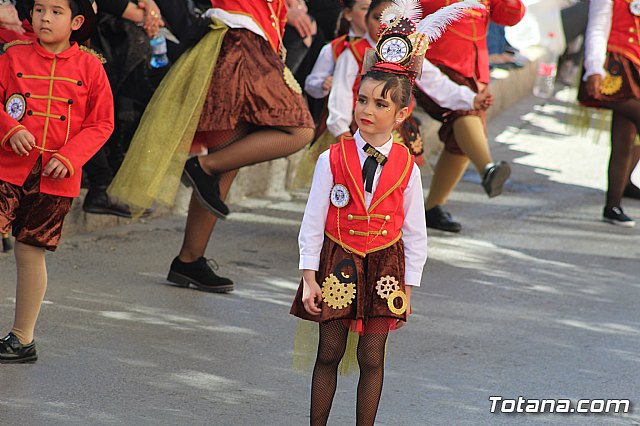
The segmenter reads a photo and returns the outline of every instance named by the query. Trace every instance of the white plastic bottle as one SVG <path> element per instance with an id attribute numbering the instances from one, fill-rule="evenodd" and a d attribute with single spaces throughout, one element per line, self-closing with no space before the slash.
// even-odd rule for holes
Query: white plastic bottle
<path id="1" fill-rule="evenodd" d="M 541 44 L 545 51 L 539 62 L 536 80 L 533 88 L 533 92 L 536 96 L 547 99 L 552 97 L 554 93 L 556 76 L 557 72 L 558 56 L 555 49 L 554 43 L 555 33 L 549 33 L 546 38 Z"/>

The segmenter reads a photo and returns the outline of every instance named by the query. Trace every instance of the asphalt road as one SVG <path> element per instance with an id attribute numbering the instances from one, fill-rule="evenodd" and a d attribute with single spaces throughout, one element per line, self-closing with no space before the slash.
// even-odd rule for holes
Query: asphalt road
<path id="1" fill-rule="evenodd" d="M 390 336 L 384 389 L 378 417 L 378 425 L 640 425 L 640 229 L 623 229 L 600 222 L 608 149 L 605 137 L 597 144 L 590 137 L 568 136 L 567 110 L 561 101 L 542 107 L 529 98 L 493 120 L 489 128 L 495 158 L 511 160 L 514 174 L 503 196 L 489 201 L 481 190 L 477 173 L 470 169 L 453 195 L 448 207 L 465 228 L 459 236 L 430 231 L 429 259 L 420 290 L 414 291 L 414 312 L 408 325 Z M 174 216 L 69 237 L 48 259 L 50 283 L 36 334 L 40 359 L 35 365 L 0 366 L 0 425 L 307 425 L 310 376 L 291 371 L 293 339 L 297 321 L 287 314 L 300 275 L 297 269 L 297 233 L 305 200 L 282 201 L 253 199 L 234 206 L 232 215 L 218 229 L 207 252 L 236 283 L 236 291 L 224 296 L 168 286 L 164 278 L 181 242 L 184 217 Z M 636 411 L 625 414 L 490 414 L 490 396 L 508 398 L 631 399 Z M 12 255 L 0 255 L 0 329 L 8 330 L 12 319 L 15 271 Z M 356 376 L 340 378 L 330 425 L 354 424 Z M 629 200 L 624 203 L 627 213 L 640 220 L 640 201 Z"/>

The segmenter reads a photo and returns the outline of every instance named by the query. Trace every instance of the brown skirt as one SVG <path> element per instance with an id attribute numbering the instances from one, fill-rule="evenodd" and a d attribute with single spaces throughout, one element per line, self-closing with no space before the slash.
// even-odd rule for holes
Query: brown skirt
<path id="1" fill-rule="evenodd" d="M 612 52 L 608 52 L 605 64 L 606 75 L 602 82 L 601 95 L 596 99 L 588 95 L 586 88 L 586 82 L 581 80 L 578 95 L 578 99 L 581 104 L 591 107 L 601 107 L 606 108 L 606 103 L 616 102 L 620 102 L 631 99 L 640 99 L 640 67 L 630 60 L 620 54 Z"/>
<path id="2" fill-rule="evenodd" d="M 56 251 L 61 236 L 64 219 L 71 207 L 73 198 L 44 194 L 40 192 L 41 166 L 41 157 L 40 157 L 22 187 L 5 182 L 0 180 L 0 232 L 7 233 L 11 229 L 13 235 L 18 242 L 38 247 L 42 247 L 50 251 Z"/>
<path id="3" fill-rule="evenodd" d="M 455 120 L 463 116 L 472 115 L 480 116 L 484 125 L 486 126 L 486 115 L 484 111 L 476 110 L 458 110 L 454 111 L 441 107 L 426 94 L 419 90 L 415 92 L 416 102 L 433 118 L 442 123 L 439 133 L 440 140 L 445 143 L 445 150 L 456 155 L 465 155 L 459 146 L 455 138 L 453 131 L 453 124 Z M 454 70 L 443 65 L 437 65 L 439 69 L 455 83 L 466 86 L 470 88 L 477 93 L 478 89 L 477 80 L 467 77 Z"/>
<path id="4" fill-rule="evenodd" d="M 284 78 L 285 66 L 265 39 L 247 30 L 241 29 L 229 29 L 223 40 L 219 57 L 215 67 L 197 130 L 202 131 L 234 130 L 239 122 L 245 122 L 260 126 L 270 126 L 314 128 L 314 123 L 304 98 L 290 87 Z"/>
<path id="5" fill-rule="evenodd" d="M 403 244 L 401 239 L 389 248 L 371 253 L 364 258 L 345 252 L 340 245 L 326 237 L 321 253 L 319 270 L 316 274 L 317 283 L 327 292 L 323 294 L 322 313 L 317 316 L 310 315 L 305 309 L 302 300 L 303 283 L 301 281 L 290 312 L 293 315 L 306 320 L 321 322 L 336 320 L 360 320 L 365 324 L 370 318 L 391 318 L 406 321 L 406 312 L 399 314 L 393 313 L 388 306 L 388 295 L 394 290 L 399 290 L 404 294 L 405 290 L 404 279 L 405 269 Z M 397 309 L 402 305 L 401 298 L 396 298 L 394 305 Z"/>

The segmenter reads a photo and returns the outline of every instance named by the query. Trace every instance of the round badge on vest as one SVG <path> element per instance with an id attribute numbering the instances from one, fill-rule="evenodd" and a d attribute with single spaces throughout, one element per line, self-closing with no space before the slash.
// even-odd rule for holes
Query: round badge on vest
<path id="1" fill-rule="evenodd" d="M 5 110 L 7 114 L 17 121 L 20 121 L 24 117 L 26 110 L 26 101 L 24 96 L 20 94 L 12 94 L 7 100 L 5 106 Z"/>
<path id="2" fill-rule="evenodd" d="M 341 208 L 345 207 L 348 203 L 350 199 L 350 195 L 348 190 L 345 185 L 339 184 L 333 185 L 330 195 L 330 200 L 333 205 L 337 208 Z"/>
<path id="3" fill-rule="evenodd" d="M 630 12 L 635 16 L 640 16 L 640 0 L 634 0 L 630 2 L 629 7 Z"/>

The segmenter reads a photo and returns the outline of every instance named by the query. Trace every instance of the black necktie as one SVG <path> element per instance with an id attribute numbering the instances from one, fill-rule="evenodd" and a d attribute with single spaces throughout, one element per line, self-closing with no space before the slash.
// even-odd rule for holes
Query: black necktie
<path id="1" fill-rule="evenodd" d="M 383 154 L 367 143 L 361 148 L 368 156 L 363 164 L 362 173 L 363 180 L 366 192 L 372 193 L 372 188 L 376 170 L 379 163 L 382 167 L 386 163 L 387 159 Z"/>

